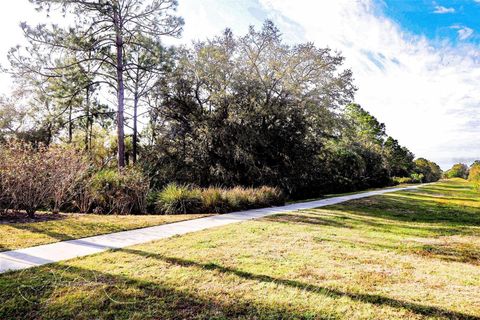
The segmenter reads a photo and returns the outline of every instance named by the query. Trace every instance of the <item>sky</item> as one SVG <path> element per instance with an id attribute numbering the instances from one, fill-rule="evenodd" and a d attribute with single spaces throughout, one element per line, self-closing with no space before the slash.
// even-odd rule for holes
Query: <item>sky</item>
<path id="1" fill-rule="evenodd" d="M 178 14 L 186 20 L 182 38 L 174 41 L 165 39 L 166 43 L 186 44 L 219 34 L 224 28 L 229 27 L 237 34 L 245 33 L 249 25 L 260 26 L 265 19 L 270 19 L 277 25 L 288 43 L 312 42 L 321 47 L 327 47 L 340 52 L 346 58 L 345 67 L 352 69 L 358 90 L 355 100 L 386 125 L 388 134 L 399 140 L 419 157 L 425 157 L 436 162 L 446 169 L 456 162 L 471 163 L 480 157 L 480 0 L 233 0 L 179 0 Z M 9 48 L 22 42 L 22 33 L 19 27 L 21 20 L 33 24 L 45 20 L 44 14 L 38 14 L 27 0 L 2 0 L 10 3 L 7 9 L 0 11 L 0 28 L 2 35 L 0 46 L 0 64 L 5 64 L 5 58 Z M 11 81 L 5 76 L 0 76 L 0 93 L 7 93 Z"/>

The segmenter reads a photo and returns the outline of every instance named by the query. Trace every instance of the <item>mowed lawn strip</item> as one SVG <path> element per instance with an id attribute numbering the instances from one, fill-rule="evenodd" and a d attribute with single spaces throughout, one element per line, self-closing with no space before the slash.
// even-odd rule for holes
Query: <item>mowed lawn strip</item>
<path id="1" fill-rule="evenodd" d="M 348 202 L 340 205 L 274 216 L 194 233 L 57 264 L 0 275 L 0 318 L 13 319 L 38 318 L 43 319 L 152 319 L 443 319 L 480 319 L 480 198 L 466 181 L 450 180 L 411 191 L 394 193 Z"/>
<path id="2" fill-rule="evenodd" d="M 204 217 L 212 214 L 154 215 L 106 215 L 84 214 L 58 214 L 55 219 L 40 222 L 18 223 L 0 223 L 0 252 L 68 240 L 76 239 L 98 235 L 159 225 Z M 47 213 L 36 213 L 40 219 L 42 215 L 51 215 Z"/>

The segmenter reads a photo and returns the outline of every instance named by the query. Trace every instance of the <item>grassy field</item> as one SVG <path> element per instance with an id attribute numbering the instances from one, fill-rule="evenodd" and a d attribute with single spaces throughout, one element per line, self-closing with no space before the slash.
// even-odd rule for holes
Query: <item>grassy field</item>
<path id="1" fill-rule="evenodd" d="M 480 319 L 480 195 L 474 192 L 468 183 L 460 180 L 450 180 L 411 191 L 393 193 L 318 209 L 280 215 L 204 231 L 28 270 L 0 275 L 0 319 L 294 319 Z"/>
<path id="2" fill-rule="evenodd" d="M 85 214 L 57 214 L 53 220 L 39 222 L 19 223 L 0 223 L 0 252 L 10 250 L 74 239 L 103 234 L 146 227 L 192 219 L 209 215 L 134 215 L 116 216 Z M 42 215 L 51 216 L 51 214 L 43 213 L 36 213 L 40 220 Z"/>

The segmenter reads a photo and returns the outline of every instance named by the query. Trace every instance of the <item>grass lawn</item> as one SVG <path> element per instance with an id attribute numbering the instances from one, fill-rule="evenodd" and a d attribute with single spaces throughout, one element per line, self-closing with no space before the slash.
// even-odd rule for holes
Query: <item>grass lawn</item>
<path id="1" fill-rule="evenodd" d="M 207 215 L 129 215 L 123 216 L 84 214 L 58 214 L 55 219 L 40 222 L 18 223 L 0 223 L 0 252 L 10 250 L 74 239 L 82 238 L 97 235 L 146 227 L 159 225 L 202 217 Z M 51 214 L 45 213 L 37 213 L 37 217 L 41 219 L 42 215 L 51 216 Z"/>
<path id="2" fill-rule="evenodd" d="M 450 180 L 410 191 L 393 193 L 349 202 L 339 205 L 270 217 L 198 232 L 128 248 L 0 276 L 0 319 L 303 319 L 480 319 L 480 195 L 474 192 L 468 183 L 460 180 Z"/>

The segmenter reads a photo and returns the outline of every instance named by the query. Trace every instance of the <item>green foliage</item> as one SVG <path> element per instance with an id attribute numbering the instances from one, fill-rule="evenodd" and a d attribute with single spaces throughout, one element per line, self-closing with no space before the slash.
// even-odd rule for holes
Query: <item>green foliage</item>
<path id="1" fill-rule="evenodd" d="M 195 213 L 201 211 L 202 207 L 202 201 L 201 192 L 197 189 L 191 187 L 187 185 L 169 184 L 158 194 L 157 205 L 158 210 L 167 214 L 176 214 Z"/>
<path id="2" fill-rule="evenodd" d="M 480 164 L 479 162 L 475 162 L 470 168 L 469 173 L 468 180 L 472 182 L 474 186 L 474 188 L 478 191 L 480 191 Z"/>
<path id="3" fill-rule="evenodd" d="M 394 177 L 392 178 L 393 182 L 395 185 L 402 184 L 409 184 L 422 183 L 424 178 L 423 174 L 412 173 L 410 177 Z"/>
<path id="4" fill-rule="evenodd" d="M 146 199 L 148 191 L 148 181 L 140 170 L 133 167 L 129 167 L 121 170 L 113 169 L 108 169 L 102 170 L 93 175 L 88 184 L 87 192 L 91 205 L 96 213 L 111 214 L 138 214 L 146 212 Z"/>
<path id="5" fill-rule="evenodd" d="M 385 141 L 383 145 L 383 155 L 386 167 L 389 172 L 390 176 L 401 177 L 407 176 L 413 172 L 414 166 L 414 162 L 413 164 L 414 157 L 413 153 L 406 148 L 401 146 L 398 141 L 392 138 L 393 137 L 388 137 Z"/>
<path id="6" fill-rule="evenodd" d="M 440 167 L 435 163 L 428 160 L 424 158 L 419 158 L 414 161 L 415 165 L 415 169 L 414 169 L 417 174 L 422 174 L 423 176 L 423 182 L 434 182 L 439 180 L 442 176 L 442 171 Z"/>
<path id="7" fill-rule="evenodd" d="M 355 138 L 364 144 L 369 145 L 375 144 L 379 145 L 383 142 L 385 135 L 385 125 L 381 123 L 372 115 L 364 109 L 358 104 L 349 104 L 345 109 L 345 116 L 350 125 Z"/>
<path id="8" fill-rule="evenodd" d="M 152 116 L 155 121 L 150 125 L 155 139 L 143 161 L 153 180 L 153 186 L 159 188 L 173 181 L 183 184 L 191 183 L 204 187 L 214 185 L 237 186 L 255 186 L 268 185 L 277 186 L 291 194 L 307 186 L 313 178 L 322 175 L 312 159 L 319 158 L 327 139 L 336 135 L 341 125 L 337 110 L 352 100 L 354 90 L 350 71 L 343 71 L 343 58 L 327 49 L 319 49 L 309 43 L 291 47 L 283 43 L 279 30 L 268 21 L 260 31 L 251 28 L 244 37 L 235 37 L 228 31 L 221 36 L 196 44 L 193 49 L 179 50 L 177 63 L 171 72 L 167 73 L 164 84 L 158 88 L 160 105 Z M 254 43 L 264 43 L 260 47 Z"/>
<path id="9" fill-rule="evenodd" d="M 172 214 L 208 212 L 222 213 L 277 205 L 283 205 L 285 201 L 283 193 L 277 188 L 263 186 L 259 188 L 247 188 L 237 187 L 229 189 L 216 187 L 202 188 L 198 188 L 187 185 L 169 184 L 160 191 L 157 196 L 157 210 L 163 213 Z"/>
<path id="10" fill-rule="evenodd" d="M 394 184 L 396 185 L 401 184 L 409 184 L 414 183 L 414 179 L 411 177 L 393 177 L 392 179 Z"/>
<path id="11" fill-rule="evenodd" d="M 459 163 L 454 165 L 453 164 L 452 168 L 445 172 L 445 174 L 444 174 L 446 178 L 458 178 L 467 179 L 469 175 L 469 169 L 467 165 L 462 163 Z"/>
<path id="12" fill-rule="evenodd" d="M 412 182 L 415 183 L 420 183 L 424 182 L 424 175 L 420 173 L 412 173 L 411 176 Z"/>

